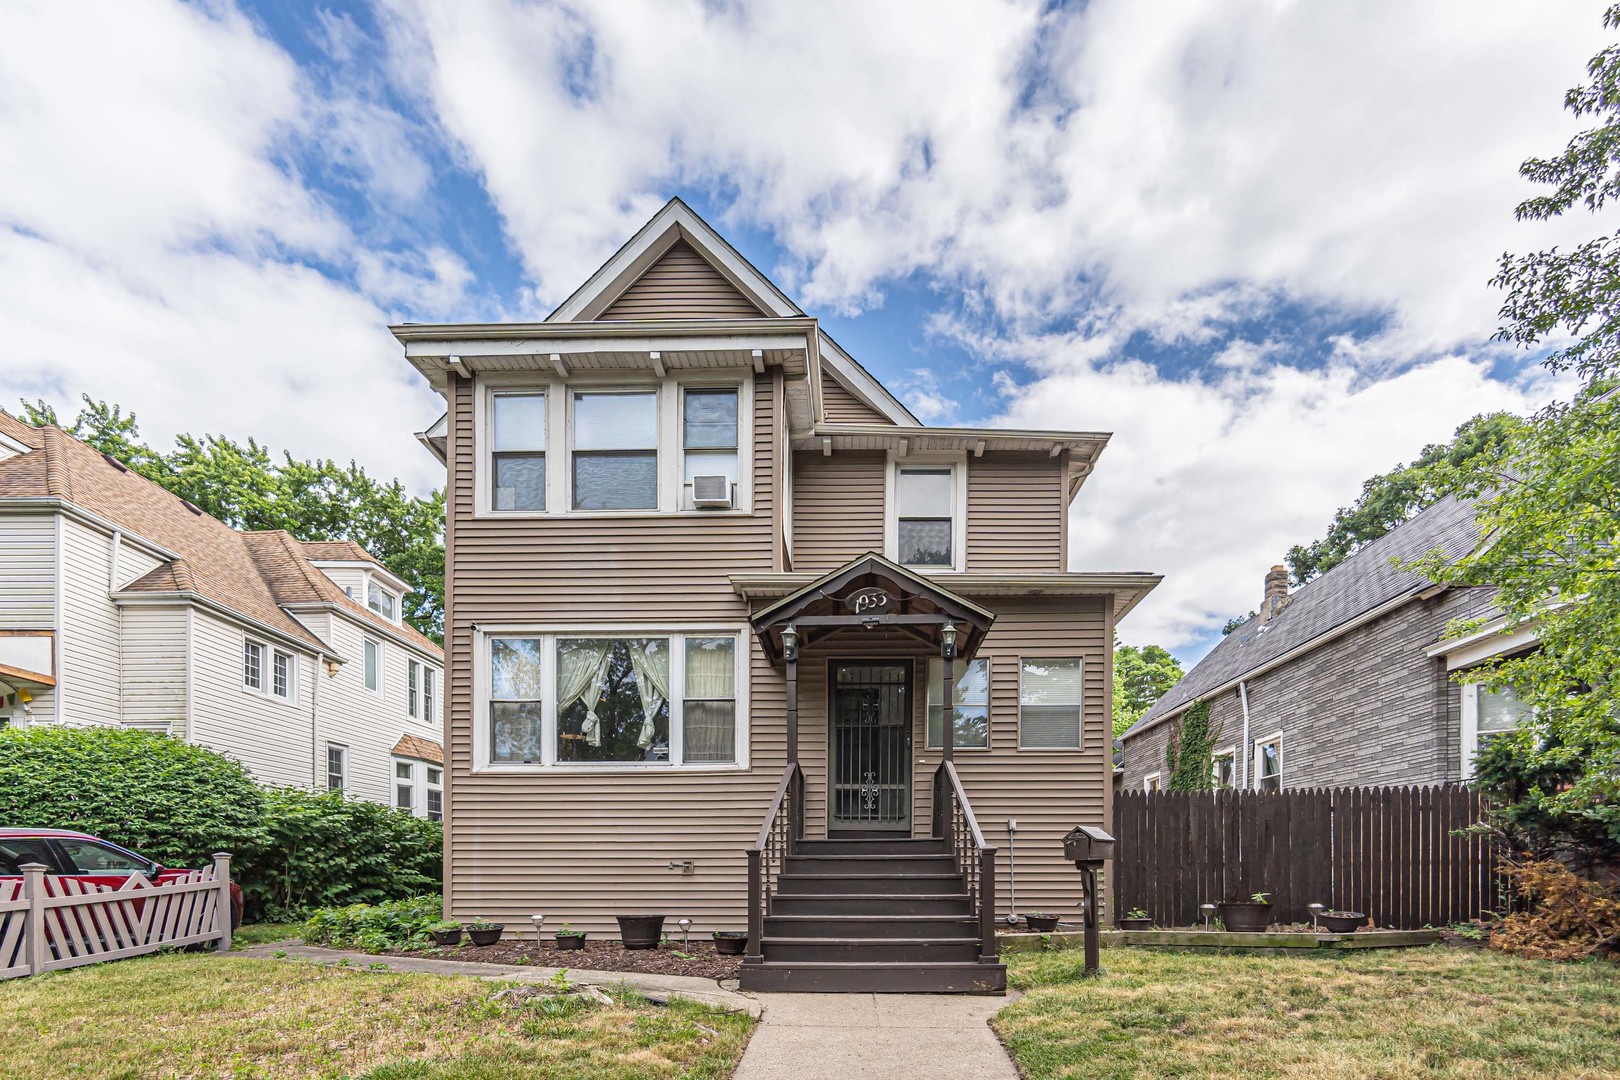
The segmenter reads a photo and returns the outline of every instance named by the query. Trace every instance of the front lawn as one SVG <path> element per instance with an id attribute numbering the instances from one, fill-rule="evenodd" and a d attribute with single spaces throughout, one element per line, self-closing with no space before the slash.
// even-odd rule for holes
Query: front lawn
<path id="1" fill-rule="evenodd" d="M 0 983 L 0 1076 L 216 1076 L 261 1077 L 354 1076 L 378 1080 L 454 1077 L 729 1078 L 752 1027 L 751 1019 L 680 1001 L 661 1007 L 614 992 L 615 1006 L 595 1005 L 573 999 L 508 1003 L 496 998 L 500 985 L 468 978 L 401 974 L 202 954 L 170 954 L 110 963 Z"/>
<path id="2" fill-rule="evenodd" d="M 1437 946 L 1421 949 L 1358 952 L 1329 957 L 1199 954 L 1126 947 L 1104 950 L 1102 979 L 1084 980 L 1079 950 L 1008 957 L 1010 981 L 1027 996 L 998 1014 L 993 1024 L 1027 1077 L 1420 1077 L 1612 1077 L 1620 1074 L 1620 968 L 1612 964 L 1557 964 Z"/>

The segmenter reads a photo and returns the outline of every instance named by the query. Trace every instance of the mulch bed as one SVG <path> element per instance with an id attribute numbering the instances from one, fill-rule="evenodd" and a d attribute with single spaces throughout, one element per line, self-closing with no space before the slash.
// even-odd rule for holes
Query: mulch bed
<path id="1" fill-rule="evenodd" d="M 554 947 L 551 937 L 541 943 L 525 940 L 504 940 L 492 946 L 478 947 L 465 943 L 455 947 L 414 950 L 390 950 L 389 955 L 474 962 L 585 970 L 616 971 L 686 976 L 720 980 L 738 978 L 742 957 L 719 957 L 710 941 L 694 939 L 684 948 L 677 942 L 649 950 L 627 950 L 616 940 L 587 940 L 583 950 L 561 950 Z"/>

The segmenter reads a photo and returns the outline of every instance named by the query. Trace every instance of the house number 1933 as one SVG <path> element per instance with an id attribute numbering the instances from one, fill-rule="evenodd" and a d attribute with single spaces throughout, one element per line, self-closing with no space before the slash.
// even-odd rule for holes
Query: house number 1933
<path id="1" fill-rule="evenodd" d="M 887 611 L 892 603 L 892 598 L 885 590 L 875 587 L 868 587 L 854 591 L 845 598 L 844 604 L 854 614 L 880 614 Z"/>

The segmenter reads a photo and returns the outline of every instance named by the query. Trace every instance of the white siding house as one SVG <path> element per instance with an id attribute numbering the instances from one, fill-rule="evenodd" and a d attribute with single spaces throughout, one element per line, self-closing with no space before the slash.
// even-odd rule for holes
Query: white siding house
<path id="1" fill-rule="evenodd" d="M 319 789 L 338 786 L 355 797 L 404 806 L 421 816 L 438 816 L 443 802 L 428 793 L 442 782 L 441 720 L 442 652 L 402 620 L 409 586 L 351 541 L 301 543 L 285 532 L 239 533 L 53 427 L 33 428 L 0 411 L 0 724 L 123 725 L 154 730 L 226 753 L 240 761 L 263 783 Z"/>

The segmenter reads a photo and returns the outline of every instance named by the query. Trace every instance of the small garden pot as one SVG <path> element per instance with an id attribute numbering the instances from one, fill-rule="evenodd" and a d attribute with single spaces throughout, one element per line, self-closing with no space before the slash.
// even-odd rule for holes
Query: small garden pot
<path id="1" fill-rule="evenodd" d="M 745 953 L 749 935 L 745 932 L 729 931 L 715 932 L 713 939 L 717 955 L 738 956 Z"/>
<path id="2" fill-rule="evenodd" d="M 1154 920 L 1150 917 L 1122 917 L 1117 920 L 1119 929 L 1128 930 L 1149 930 L 1154 928 Z"/>
<path id="3" fill-rule="evenodd" d="M 1317 916 L 1318 925 L 1323 930 L 1333 933 L 1353 933 L 1368 922 L 1368 917 L 1365 913 L 1353 912 L 1323 912 Z"/>
<path id="4" fill-rule="evenodd" d="M 555 935 L 556 947 L 560 950 L 583 950 L 586 939 L 586 933 L 560 934 Z"/>
<path id="5" fill-rule="evenodd" d="M 1270 922 L 1270 902 L 1241 901 L 1217 903 L 1217 914 L 1228 932 L 1264 932 Z"/>
<path id="6" fill-rule="evenodd" d="M 468 928 L 467 933 L 472 943 L 476 946 L 491 946 L 499 942 L 504 931 L 504 925 L 496 925 L 488 928 Z"/>
<path id="7" fill-rule="evenodd" d="M 665 915 L 621 915 L 616 917 L 620 927 L 623 948 L 635 950 L 656 949 L 660 942 Z"/>
<path id="8" fill-rule="evenodd" d="M 440 946 L 454 946 L 460 944 L 464 931 L 460 928 L 453 929 L 432 931 L 432 937 L 435 943 Z"/>
<path id="9" fill-rule="evenodd" d="M 1052 915 L 1025 914 L 1024 918 L 1028 929 L 1032 932 L 1043 933 L 1049 933 L 1057 930 L 1060 920 L 1058 916 Z"/>

